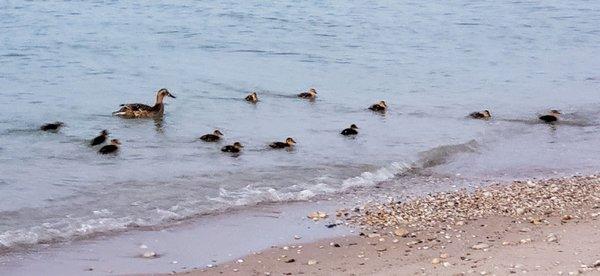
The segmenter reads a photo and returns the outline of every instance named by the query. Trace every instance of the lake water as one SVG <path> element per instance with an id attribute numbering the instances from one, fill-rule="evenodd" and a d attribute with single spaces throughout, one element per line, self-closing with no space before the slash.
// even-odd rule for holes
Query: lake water
<path id="1" fill-rule="evenodd" d="M 263 202 L 283 202 L 352 193 L 384 193 L 385 188 L 426 189 L 418 183 L 404 186 L 403 177 L 423 174 L 459 182 L 470 182 L 595 171 L 600 167 L 600 152 L 600 1 L 462 1 L 441 4 L 434 1 L 306 1 L 299 3 L 252 1 L 203 2 L 197 1 L 156 1 L 137 3 L 117 1 L 5 1 L 0 4 L 0 244 L 4 252 L 43 243 L 72 240 L 144 226 L 158 226 L 232 208 L 250 206 Z M 153 103 L 157 89 L 167 87 L 178 99 L 167 98 L 164 120 L 126 120 L 110 115 L 123 102 Z M 118 156 L 101 156 L 86 144 L 104 128 L 124 144 Z M 564 121 L 553 126 L 538 123 L 535 117 L 551 108 L 563 111 Z M 293 151 L 267 150 L 267 143 L 291 136 L 299 143 Z M 236 158 L 218 151 L 226 142 L 240 141 L 247 147 Z M 222 144 L 206 144 L 196 138 L 217 128 L 226 135 Z M 58 134 L 39 132 L 40 124 L 59 120 L 67 124 Z M 465 114 L 489 108 L 495 119 L 488 121 L 468 120 Z M 314 103 L 297 99 L 293 95 L 314 86 L 320 95 Z M 385 99 L 390 109 L 384 116 L 370 112 L 365 107 Z M 354 139 L 340 136 L 339 132 L 354 122 L 361 133 Z M 257 91 L 261 100 L 255 106 L 242 100 L 249 91 Z"/>

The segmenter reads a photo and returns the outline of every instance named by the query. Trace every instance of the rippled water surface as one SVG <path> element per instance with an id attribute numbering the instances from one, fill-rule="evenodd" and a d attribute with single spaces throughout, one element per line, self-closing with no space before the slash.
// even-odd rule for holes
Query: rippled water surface
<path id="1" fill-rule="evenodd" d="M 350 187 L 370 187 L 388 179 L 384 185 L 401 185 L 398 174 L 428 171 L 428 175 L 476 180 L 597 170 L 600 160 L 599 111 L 600 73 L 600 1 L 450 1 L 387 1 L 272 3 L 261 1 L 206 2 L 202 1 L 149 1 L 138 3 L 111 1 L 5 1 L 0 6 L 0 244 L 5 248 L 66 239 L 143 225 L 159 225 L 230 207 L 273 201 L 301 200 L 345 191 Z M 110 115 L 123 102 L 153 103 L 156 89 L 167 87 L 178 99 L 168 99 L 164 120 L 124 120 Z M 119 156 L 100 156 L 86 144 L 103 128 L 124 143 Z M 538 124 L 536 116 L 550 108 L 562 109 L 564 121 L 553 126 Z M 294 151 L 267 151 L 266 144 L 292 136 L 299 143 Z M 218 145 L 203 143 L 196 138 L 217 128 L 224 132 L 226 141 Z M 238 158 L 223 154 L 218 150 L 226 142 L 238 141 L 247 146 Z M 490 109 L 496 119 L 475 122 L 464 117 L 473 110 Z M 320 94 L 316 102 L 301 101 L 292 95 L 314 86 Z M 39 125 L 58 120 L 67 125 L 57 134 L 38 132 Z M 386 100 L 391 108 L 385 115 L 372 114 L 365 108 L 378 100 Z M 339 136 L 339 131 L 352 123 L 358 124 L 361 133 L 354 139 Z M 242 100 L 251 91 L 257 91 L 261 101 L 254 106 Z"/>

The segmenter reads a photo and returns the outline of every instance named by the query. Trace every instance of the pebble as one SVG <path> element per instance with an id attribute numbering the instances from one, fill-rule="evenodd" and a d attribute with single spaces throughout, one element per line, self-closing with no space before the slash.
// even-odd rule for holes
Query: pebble
<path id="1" fill-rule="evenodd" d="M 440 263 L 441 262 L 439 258 L 435 258 L 433 259 L 432 259 L 431 263 L 435 265 Z"/>
<path id="2" fill-rule="evenodd" d="M 470 248 L 477 250 L 481 250 L 486 249 L 490 247 L 489 245 L 484 243 L 481 243 L 479 244 L 474 245 Z"/>
<path id="3" fill-rule="evenodd" d="M 328 217 L 327 213 L 320 211 L 317 211 L 310 213 L 307 217 L 315 221 L 317 221 Z"/>
<path id="4" fill-rule="evenodd" d="M 442 253 L 441 255 L 440 253 L 440 258 L 445 259 L 446 259 L 450 256 L 449 255 L 448 253 Z"/>
<path id="5" fill-rule="evenodd" d="M 309 259 L 307 264 L 310 265 L 315 265 L 319 262 L 317 260 L 313 259 L 310 260 Z"/>
<path id="6" fill-rule="evenodd" d="M 144 258 L 154 258 L 158 256 L 156 252 L 152 251 L 147 251 L 142 254 L 143 259 Z"/>
<path id="7" fill-rule="evenodd" d="M 397 228 L 399 229 L 395 229 L 394 232 L 395 235 L 400 237 L 404 237 L 408 236 L 409 232 L 409 231 L 404 228 Z"/>

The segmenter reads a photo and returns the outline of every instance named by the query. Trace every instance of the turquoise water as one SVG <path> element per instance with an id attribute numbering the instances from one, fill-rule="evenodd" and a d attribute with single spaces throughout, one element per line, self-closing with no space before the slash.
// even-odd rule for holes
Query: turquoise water
<path id="1" fill-rule="evenodd" d="M 8 251 L 17 247 L 83 237 L 136 227 L 161 225 L 236 206 L 249 206 L 263 202 L 301 200 L 370 188 L 384 181 L 389 188 L 402 183 L 399 174 L 425 170 L 430 174 L 471 181 L 596 170 L 600 162 L 599 113 L 600 62 L 600 2 L 530 1 L 526 2 L 460 1 L 454 3 L 414 2 L 337 2 L 267 3 L 252 1 L 212 3 L 195 1 L 128 3 L 113 1 L 77 2 L 9 2 L 0 3 L 0 138 L 0 243 Z M 167 87 L 178 99 L 168 99 L 164 120 L 124 120 L 110 115 L 123 102 L 153 103 L 156 89 Z M 86 143 L 104 128 L 123 143 L 119 156 L 101 157 Z M 563 110 L 565 121 L 554 126 L 538 124 L 535 117 L 550 108 Z M 267 143 L 291 136 L 299 143 L 292 152 L 267 150 Z M 239 158 L 224 154 L 217 150 L 226 142 L 240 141 L 246 146 Z M 202 143 L 196 138 L 217 128 L 225 134 L 225 142 L 217 145 Z M 496 119 L 487 122 L 468 120 L 466 113 L 489 108 Z M 67 124 L 57 135 L 38 131 L 39 125 L 58 120 Z M 313 86 L 320 93 L 316 102 L 306 102 L 292 96 Z M 385 116 L 371 113 L 365 108 L 382 99 L 391 107 Z M 355 122 L 361 130 L 355 139 L 342 138 L 338 132 Z M 257 91 L 261 101 L 255 106 L 242 101 L 249 91 Z"/>

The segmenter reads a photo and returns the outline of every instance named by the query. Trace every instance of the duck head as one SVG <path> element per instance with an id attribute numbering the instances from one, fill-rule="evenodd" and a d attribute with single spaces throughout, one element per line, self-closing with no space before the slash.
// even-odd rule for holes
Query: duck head
<path id="1" fill-rule="evenodd" d="M 308 92 L 312 94 L 317 94 L 317 93 L 316 89 L 312 88 L 310 88 Z"/>
<path id="2" fill-rule="evenodd" d="M 121 142 L 117 139 L 112 139 L 111 142 L 111 144 L 116 145 L 121 145 Z"/>
<path id="3" fill-rule="evenodd" d="M 289 137 L 284 141 L 288 144 L 291 145 L 297 144 L 296 143 L 296 142 L 293 138 Z"/>
<path id="4" fill-rule="evenodd" d="M 235 142 L 233 145 L 234 147 L 239 148 L 243 148 L 244 146 L 239 142 Z"/>
<path id="5" fill-rule="evenodd" d="M 380 105 L 386 107 L 387 107 L 387 106 L 386 102 L 382 100 L 382 101 L 379 102 Z"/>
<path id="6" fill-rule="evenodd" d="M 352 129 L 358 129 L 358 127 L 354 124 L 353 124 L 349 127 Z"/>
<path id="7" fill-rule="evenodd" d="M 215 135 L 219 136 L 223 136 L 223 133 L 218 130 L 216 130 L 212 133 Z"/>
<path id="8" fill-rule="evenodd" d="M 108 136 L 109 134 L 108 130 L 102 130 L 100 133 L 101 136 Z"/>
<path id="9" fill-rule="evenodd" d="M 162 103 L 164 98 L 166 97 L 177 98 L 169 92 L 166 88 L 161 88 L 163 89 L 158 90 L 157 95 L 157 103 Z"/>
<path id="10" fill-rule="evenodd" d="M 484 110 L 483 113 L 485 117 L 491 117 L 491 114 L 489 110 Z"/>
<path id="11" fill-rule="evenodd" d="M 562 113 L 558 110 L 553 110 L 555 109 L 551 110 L 550 110 L 549 114 L 557 116 L 561 114 Z"/>

